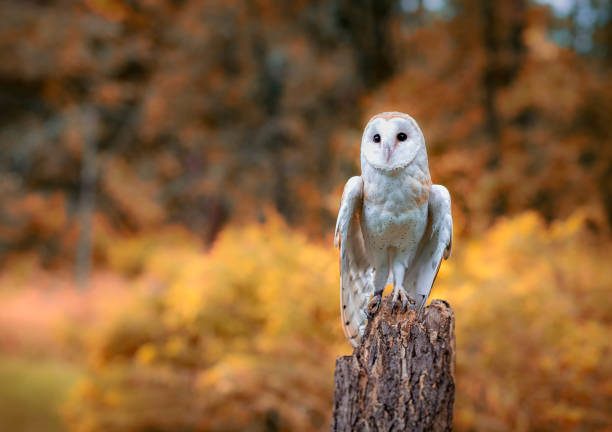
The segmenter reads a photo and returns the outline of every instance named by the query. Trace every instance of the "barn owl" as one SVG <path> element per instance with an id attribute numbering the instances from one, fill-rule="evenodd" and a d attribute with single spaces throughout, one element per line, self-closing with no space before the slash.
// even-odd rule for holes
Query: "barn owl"
<path id="1" fill-rule="evenodd" d="M 445 187 L 431 183 L 424 137 L 416 121 L 409 115 L 397 112 L 387 112 L 373 116 L 366 125 L 361 142 L 361 175 L 350 178 L 344 188 L 336 225 L 334 243 L 340 247 L 341 310 L 342 324 L 347 338 L 353 346 L 357 346 L 364 331 L 367 320 L 378 311 L 385 286 L 393 282 L 392 312 L 398 304 L 404 311 L 410 302 L 418 311 L 425 305 L 442 260 L 450 256 L 452 244 L 452 222 L 449 192 Z"/>

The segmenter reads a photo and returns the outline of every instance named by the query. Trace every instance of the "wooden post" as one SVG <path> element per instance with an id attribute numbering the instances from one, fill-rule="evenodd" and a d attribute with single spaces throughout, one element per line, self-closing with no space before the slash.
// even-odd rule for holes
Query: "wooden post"
<path id="1" fill-rule="evenodd" d="M 452 431 L 453 408 L 455 387 L 454 378 L 455 353 L 454 314 L 448 303 L 441 300 L 434 300 L 418 314 L 413 310 L 402 313 L 390 313 L 390 296 L 386 296 L 381 305 L 381 310 L 367 325 L 361 345 L 356 348 L 351 356 L 339 357 L 336 362 L 334 407 L 331 431 Z"/>

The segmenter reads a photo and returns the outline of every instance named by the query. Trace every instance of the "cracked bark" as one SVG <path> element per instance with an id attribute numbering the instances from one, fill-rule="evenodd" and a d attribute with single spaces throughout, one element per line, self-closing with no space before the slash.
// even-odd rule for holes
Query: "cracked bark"
<path id="1" fill-rule="evenodd" d="M 445 301 L 435 300 L 418 315 L 412 310 L 402 313 L 390 314 L 390 295 L 383 299 L 380 312 L 367 325 L 361 345 L 356 348 L 351 356 L 339 357 L 336 362 L 334 407 L 331 431 L 452 431 L 452 421 L 455 386 L 454 382 L 455 352 L 454 317 L 452 309 Z"/>

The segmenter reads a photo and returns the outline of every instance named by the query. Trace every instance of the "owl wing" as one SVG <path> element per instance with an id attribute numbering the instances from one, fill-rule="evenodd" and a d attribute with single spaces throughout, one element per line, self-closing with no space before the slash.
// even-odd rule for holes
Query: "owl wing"
<path id="1" fill-rule="evenodd" d="M 447 260 L 451 252 L 453 231 L 450 195 L 447 189 L 441 185 L 433 185 L 430 192 L 428 208 L 428 223 L 416 256 L 405 276 L 404 285 L 410 292 L 416 294 L 416 310 L 422 309 L 426 303 L 443 258 Z"/>
<path id="2" fill-rule="evenodd" d="M 344 189 L 336 225 L 334 243 L 336 247 L 340 246 L 340 267 L 341 289 L 340 295 L 342 324 L 346 336 L 352 345 L 356 346 L 367 322 L 366 307 L 373 290 L 372 278 L 373 269 L 366 255 L 365 244 L 360 221 L 363 199 L 363 181 L 361 177 L 356 176 L 349 179 Z"/>

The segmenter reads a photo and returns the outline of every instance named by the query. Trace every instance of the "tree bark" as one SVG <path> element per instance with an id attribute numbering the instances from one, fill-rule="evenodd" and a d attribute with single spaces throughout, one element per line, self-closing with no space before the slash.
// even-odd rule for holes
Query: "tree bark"
<path id="1" fill-rule="evenodd" d="M 336 362 L 334 407 L 331 431 L 452 431 L 452 421 L 455 385 L 454 380 L 455 356 L 454 315 L 448 303 L 441 300 L 434 300 L 418 314 L 413 309 L 403 313 L 390 313 L 390 296 L 386 296 L 377 315 L 367 325 L 362 342 L 354 351 L 352 355 L 339 357 Z"/>

